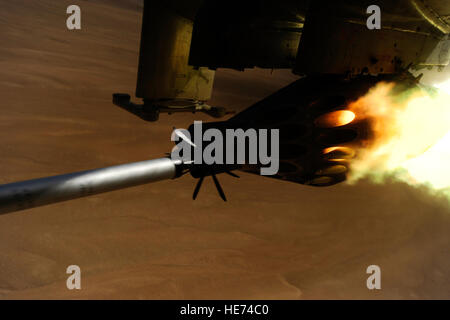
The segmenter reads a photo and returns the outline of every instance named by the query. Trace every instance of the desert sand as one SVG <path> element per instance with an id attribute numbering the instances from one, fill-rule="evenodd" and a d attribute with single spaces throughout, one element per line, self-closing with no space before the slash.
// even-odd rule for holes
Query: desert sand
<path id="1" fill-rule="evenodd" d="M 328 188 L 313 188 L 242 173 L 240 180 L 221 174 L 220 179 L 229 199 L 226 203 L 219 198 L 210 179 L 206 180 L 197 200 L 191 198 L 195 183 L 191 176 L 0 216 L 0 299 L 344 299 L 413 299 L 450 298 L 450 212 L 447 200 L 435 197 L 421 189 L 394 182 L 379 185 L 363 182 L 353 185 L 342 184 Z M 69 31 L 66 27 L 66 8 L 72 2 L 64 0 L 0 0 L 0 90 L 1 102 L 0 125 L 0 184 L 160 157 L 171 150 L 170 134 L 173 126 L 184 129 L 195 120 L 213 121 L 208 116 L 187 114 L 163 115 L 158 123 L 147 123 L 111 104 L 111 95 L 115 92 L 135 92 L 142 5 L 137 1 L 77 1 L 82 10 L 82 31 Z M 212 103 L 239 111 L 296 79 L 289 72 L 257 70 L 242 72 L 218 70 Z M 81 266 L 83 289 L 70 291 L 66 287 L 66 267 L 73 264 Z M 374 263 L 382 268 L 381 290 L 369 291 L 366 286 L 366 268 Z"/>

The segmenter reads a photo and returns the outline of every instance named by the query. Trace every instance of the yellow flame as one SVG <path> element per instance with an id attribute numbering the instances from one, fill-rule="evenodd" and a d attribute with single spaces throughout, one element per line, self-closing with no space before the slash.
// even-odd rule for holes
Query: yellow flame
<path id="1" fill-rule="evenodd" d="M 363 177 L 371 177 L 377 182 L 381 182 L 388 176 L 399 179 L 413 185 L 424 184 L 435 190 L 450 190 L 450 82 L 438 87 L 442 88 L 448 88 L 448 94 L 443 90 L 430 94 L 424 90 L 417 88 L 400 92 L 394 91 L 395 83 L 379 83 L 367 94 L 356 101 L 350 104 L 349 108 L 357 115 L 358 119 L 366 119 L 370 121 L 373 132 L 373 139 L 357 150 L 357 157 L 351 164 L 351 172 L 349 181 L 353 182 Z"/>

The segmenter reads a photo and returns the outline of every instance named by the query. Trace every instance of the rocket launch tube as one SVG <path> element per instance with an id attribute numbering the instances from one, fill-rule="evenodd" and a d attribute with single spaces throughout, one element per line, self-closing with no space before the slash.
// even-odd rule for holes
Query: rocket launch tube
<path id="1" fill-rule="evenodd" d="M 168 158 L 156 159 L 79 172 L 25 181 L 0 185 L 0 214 L 3 214 L 26 209 L 97 194 L 158 181 L 176 178 L 178 173 L 177 166 L 182 163 Z"/>

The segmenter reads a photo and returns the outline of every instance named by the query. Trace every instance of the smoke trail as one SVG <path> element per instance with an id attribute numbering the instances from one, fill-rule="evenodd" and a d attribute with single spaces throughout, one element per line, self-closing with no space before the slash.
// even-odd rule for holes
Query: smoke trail
<path id="1" fill-rule="evenodd" d="M 373 182 L 382 183 L 388 178 L 402 181 L 415 186 L 425 186 L 438 193 L 446 193 L 450 200 L 450 95 L 443 90 L 426 89 L 421 87 L 403 90 L 398 84 L 380 82 L 364 96 L 349 105 L 349 109 L 355 113 L 359 120 L 366 119 L 370 121 L 373 132 L 373 137 L 357 150 L 357 156 L 351 165 L 350 184 L 362 178 L 370 178 Z M 450 81 L 448 86 L 450 90 Z"/>

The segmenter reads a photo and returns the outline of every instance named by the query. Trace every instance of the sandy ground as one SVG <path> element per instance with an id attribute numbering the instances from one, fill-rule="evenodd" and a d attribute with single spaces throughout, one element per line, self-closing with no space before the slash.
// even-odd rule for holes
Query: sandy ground
<path id="1" fill-rule="evenodd" d="M 318 189 L 245 174 L 239 180 L 226 176 L 219 177 L 230 201 L 225 203 L 219 198 L 210 180 L 206 181 L 197 201 L 190 200 L 195 183 L 188 175 L 179 180 L 163 182 L 21 212 L 0 217 L 0 299 L 78 299 L 82 298 L 173 299 L 230 298 L 234 299 L 391 298 L 450 298 L 450 210 L 446 201 L 432 197 L 422 190 L 395 183 L 377 186 L 366 183 Z M 112 92 L 134 92 L 136 74 L 141 16 L 140 7 L 135 1 L 78 1 L 82 9 L 82 30 L 74 32 L 65 28 L 65 10 L 71 1 L 0 0 L 0 86 L 1 102 L 0 125 L 0 184 L 15 181 L 159 157 L 171 149 L 170 135 L 172 126 L 187 127 L 194 119 L 211 120 L 202 115 L 163 115 L 158 123 L 146 123 L 111 104 Z M 240 110 L 296 78 L 288 73 L 256 71 L 246 73 L 218 71 L 212 103 Z M 69 291 L 66 287 L 66 267 L 73 264 L 80 265 L 82 272 L 82 291 Z M 370 292 L 366 286 L 366 267 L 373 264 L 380 265 L 382 272 L 382 290 Z"/>

